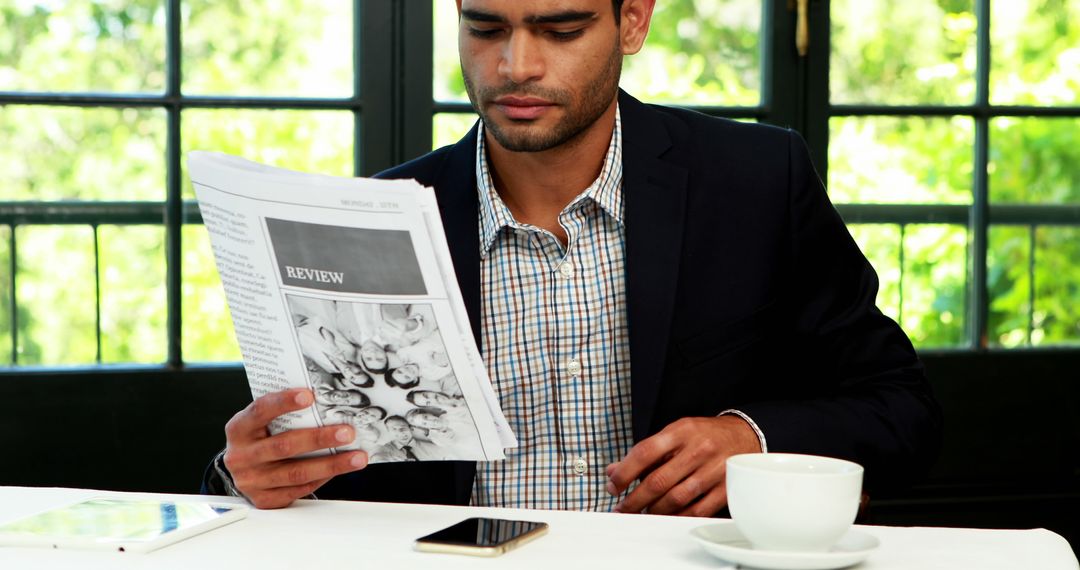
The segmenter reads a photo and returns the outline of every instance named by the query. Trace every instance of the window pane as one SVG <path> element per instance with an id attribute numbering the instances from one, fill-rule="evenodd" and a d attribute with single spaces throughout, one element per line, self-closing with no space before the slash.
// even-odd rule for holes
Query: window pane
<path id="1" fill-rule="evenodd" d="M 99 231 L 99 243 L 101 302 L 102 362 L 157 363 L 166 361 L 167 349 L 166 273 L 165 256 L 165 233 L 163 227 L 131 226 L 100 226 Z"/>
<path id="2" fill-rule="evenodd" d="M 473 113 L 439 113 L 434 116 L 433 127 L 433 148 L 438 148 L 455 143 L 469 131 L 478 119 L 477 115 Z"/>
<path id="3" fill-rule="evenodd" d="M 879 281 L 879 288 L 876 300 L 877 307 L 889 317 L 899 322 L 901 318 L 901 302 L 900 287 L 901 283 L 900 258 L 901 230 L 898 225 L 886 224 L 851 224 L 849 229 L 854 239 L 877 273 Z"/>
<path id="4" fill-rule="evenodd" d="M 190 94 L 217 94 L 270 96 L 347 97 L 353 94 L 352 1 L 314 2 L 299 0 L 254 0 L 250 1 L 186 0 L 182 2 L 183 22 L 183 92 Z"/>
<path id="5" fill-rule="evenodd" d="M 974 126 L 973 119 L 964 117 L 943 118 L 865 117 L 832 117 L 830 121 L 828 184 L 833 202 L 890 203 L 971 203 L 971 196 Z"/>
<path id="6" fill-rule="evenodd" d="M 457 45 L 458 25 L 457 8 L 454 2 L 435 0 L 433 4 L 433 96 L 436 101 L 468 101 L 460 68 Z"/>
<path id="7" fill-rule="evenodd" d="M 0 199 L 31 200 L 159 200 L 165 200 L 165 164 L 166 118 L 164 111 L 153 109 L 127 109 L 0 105 Z"/>
<path id="8" fill-rule="evenodd" d="M 1030 344 L 1031 307 L 1032 293 L 1029 269 L 1031 242 L 1031 229 L 1025 226 L 992 226 L 989 230 L 989 245 L 987 254 L 987 288 L 989 300 L 988 323 L 988 340 L 991 346 L 1015 347 Z"/>
<path id="9" fill-rule="evenodd" d="M 991 201 L 998 202 L 1058 204 L 1080 203 L 1080 118 L 1025 118 L 999 117 L 990 121 L 990 161 L 988 165 Z"/>
<path id="10" fill-rule="evenodd" d="M 11 257 L 10 244 L 11 230 L 10 226 L 0 226 L 0 366 L 12 364 L 11 335 L 12 330 L 11 283 L 12 276 L 10 266 Z"/>
<path id="11" fill-rule="evenodd" d="M 998 0 L 991 3 L 991 63 L 990 92 L 991 102 L 998 104 L 1027 104 L 1036 105 L 1075 104 L 1080 102 L 1080 0 L 1044 0 L 1038 1 Z"/>
<path id="12" fill-rule="evenodd" d="M 830 97 L 833 103 L 917 104 L 963 104 L 973 102 L 975 93 L 976 39 L 976 18 L 973 11 L 973 0 L 951 0 L 947 2 L 936 0 L 831 0 L 831 21 Z"/>
<path id="13" fill-rule="evenodd" d="M 18 364 L 25 365 L 89 364 L 96 361 L 95 272 L 93 230 L 86 226 L 21 226 L 16 229 L 17 251 L 17 271 L 16 280 L 18 307 Z"/>
<path id="14" fill-rule="evenodd" d="M 241 359 L 224 293 L 213 257 L 208 234 L 202 225 L 185 225 L 182 230 L 183 257 L 182 310 L 182 352 L 185 361 L 237 361 Z"/>
<path id="15" fill-rule="evenodd" d="M 195 109 L 182 112 L 182 147 L 185 154 L 192 150 L 206 150 L 223 152 L 281 167 L 323 174 L 349 176 L 353 174 L 353 113 L 346 111 L 250 110 L 233 109 Z M 184 197 L 193 199 L 194 195 L 184 162 Z"/>
<path id="16" fill-rule="evenodd" d="M 164 0 L 93 1 L 24 0 L 0 3 L 0 91 L 65 91 L 162 92 L 165 84 L 165 51 Z"/>
<path id="17" fill-rule="evenodd" d="M 941 225 L 910 225 L 905 228 L 903 243 L 905 260 L 903 268 L 902 313 L 901 325 L 918 347 L 958 346 L 964 343 L 966 304 L 965 265 L 967 235 L 964 227 Z"/>
<path id="18" fill-rule="evenodd" d="M 1080 344 L 1080 268 L 1077 264 L 1080 259 L 1080 227 L 1048 227 L 1036 229 L 1036 246 L 1035 305 L 1032 341 L 1033 345 Z"/>
<path id="19" fill-rule="evenodd" d="M 631 94 L 651 102 L 666 102 L 684 104 L 708 104 L 732 106 L 757 106 L 761 99 L 761 17 L 764 3 L 757 0 L 695 0 L 676 2 L 657 2 L 647 42 L 640 53 L 625 58 L 622 84 Z"/>

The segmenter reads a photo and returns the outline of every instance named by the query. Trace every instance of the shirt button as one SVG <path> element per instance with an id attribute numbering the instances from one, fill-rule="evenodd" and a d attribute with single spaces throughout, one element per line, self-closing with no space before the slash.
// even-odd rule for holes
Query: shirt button
<path id="1" fill-rule="evenodd" d="M 571 261 L 566 261 L 559 266 L 559 271 L 562 276 L 563 277 L 568 279 L 572 277 L 574 273 L 574 267 Z"/>
<path id="2" fill-rule="evenodd" d="M 577 457 L 573 462 L 573 472 L 579 476 L 583 476 L 588 470 L 588 465 L 585 459 L 581 457 Z"/>
<path id="3" fill-rule="evenodd" d="M 568 361 L 566 368 L 566 371 L 572 376 L 576 376 L 580 374 L 582 370 L 582 366 L 578 359 L 573 358 Z"/>

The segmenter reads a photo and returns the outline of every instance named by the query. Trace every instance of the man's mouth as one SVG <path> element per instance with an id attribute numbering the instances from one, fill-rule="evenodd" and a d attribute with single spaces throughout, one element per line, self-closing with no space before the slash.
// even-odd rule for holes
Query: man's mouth
<path id="1" fill-rule="evenodd" d="M 513 96 L 503 96 L 494 100 L 494 103 L 502 113 L 512 120 L 525 120 L 536 119 L 556 104 L 547 100 L 533 97 Z"/>

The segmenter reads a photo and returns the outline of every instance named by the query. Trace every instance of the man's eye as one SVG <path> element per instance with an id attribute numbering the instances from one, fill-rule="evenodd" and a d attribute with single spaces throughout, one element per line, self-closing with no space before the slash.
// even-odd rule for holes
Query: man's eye
<path id="1" fill-rule="evenodd" d="M 571 41 L 580 37 L 584 34 L 584 29 L 576 29 L 578 30 L 566 31 L 560 31 L 552 30 L 547 33 L 556 41 Z"/>
<path id="2" fill-rule="evenodd" d="M 484 39 L 489 39 L 494 37 L 502 31 L 498 28 L 488 29 L 482 29 L 469 27 L 468 30 L 469 34 L 474 37 Z"/>

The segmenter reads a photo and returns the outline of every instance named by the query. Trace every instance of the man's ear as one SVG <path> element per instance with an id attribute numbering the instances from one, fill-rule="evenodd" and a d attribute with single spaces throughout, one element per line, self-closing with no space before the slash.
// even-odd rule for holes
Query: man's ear
<path id="1" fill-rule="evenodd" d="M 655 4 L 655 0 L 625 0 L 621 8 L 620 39 L 621 50 L 624 55 L 629 55 L 639 52 L 646 38 Z"/>

